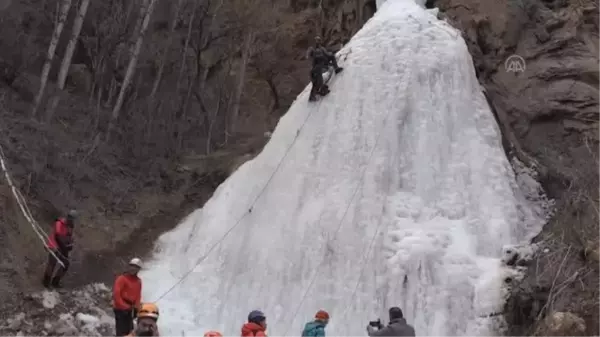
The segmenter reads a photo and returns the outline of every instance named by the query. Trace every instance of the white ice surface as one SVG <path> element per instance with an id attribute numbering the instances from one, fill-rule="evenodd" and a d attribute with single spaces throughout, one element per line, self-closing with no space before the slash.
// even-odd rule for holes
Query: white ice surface
<path id="1" fill-rule="evenodd" d="M 501 265 L 502 246 L 525 242 L 538 232 L 545 221 L 541 206 L 529 204 L 503 151 L 499 131 L 477 81 L 467 47 L 457 31 L 410 0 L 386 0 L 371 19 L 339 53 L 349 55 L 340 65 L 346 69 L 332 80 L 330 95 L 316 103 L 308 102 L 309 84 L 279 123 L 266 147 L 255 159 L 243 165 L 219 187 L 204 207 L 192 213 L 175 229 L 159 238 L 155 255 L 141 274 L 144 284 L 144 301 L 156 300 L 175 283 L 215 244 L 220 243 L 191 274 L 158 302 L 161 312 L 160 325 L 161 335 L 202 335 L 207 329 L 218 329 L 227 335 L 238 335 L 250 309 L 262 309 L 268 316 L 269 336 L 299 335 L 304 322 L 312 318 L 316 310 L 324 308 L 333 316 L 327 334 L 363 336 L 368 320 L 380 317 L 386 320 L 388 306 L 399 305 L 419 335 L 442 335 L 493 334 L 488 316 L 502 307 L 502 280 L 508 271 Z M 242 221 L 222 239 L 244 214 Z M 257 202 L 249 213 L 249 207 L 258 196 Z M 276 170 L 291 144 L 290 151 Z"/>

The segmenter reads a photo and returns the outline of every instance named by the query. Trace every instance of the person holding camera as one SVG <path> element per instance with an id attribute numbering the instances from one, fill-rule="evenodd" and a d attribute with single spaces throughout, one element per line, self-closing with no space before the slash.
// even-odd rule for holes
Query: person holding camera
<path id="1" fill-rule="evenodd" d="M 384 327 L 380 320 L 375 321 L 371 321 L 367 327 L 367 331 L 369 336 L 375 337 L 394 336 L 408 336 L 413 337 L 415 336 L 415 332 L 413 327 L 407 323 L 403 316 L 403 313 L 401 309 L 397 307 L 393 307 L 389 309 L 389 324 Z"/>

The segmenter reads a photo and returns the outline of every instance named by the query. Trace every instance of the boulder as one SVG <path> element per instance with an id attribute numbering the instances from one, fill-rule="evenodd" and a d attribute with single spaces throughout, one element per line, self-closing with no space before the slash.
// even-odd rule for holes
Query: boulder
<path id="1" fill-rule="evenodd" d="M 569 312 L 554 312 L 549 315 L 539 324 L 535 333 L 536 336 L 582 336 L 586 335 L 586 326 L 585 322 L 581 317 Z"/>
<path id="2" fill-rule="evenodd" d="M 590 240 L 588 241 L 587 241 L 583 250 L 582 255 L 585 261 L 589 263 L 597 269 L 598 269 L 600 261 L 599 251 L 600 249 L 599 245 L 598 240 Z"/>

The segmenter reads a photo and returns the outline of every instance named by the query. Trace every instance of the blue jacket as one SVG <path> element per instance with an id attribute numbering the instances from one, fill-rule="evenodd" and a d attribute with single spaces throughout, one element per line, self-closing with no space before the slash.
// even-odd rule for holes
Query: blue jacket
<path id="1" fill-rule="evenodd" d="M 325 326 L 326 326 L 323 322 L 317 320 L 310 322 L 306 323 L 306 324 L 303 331 L 302 332 L 302 337 L 325 337 Z"/>

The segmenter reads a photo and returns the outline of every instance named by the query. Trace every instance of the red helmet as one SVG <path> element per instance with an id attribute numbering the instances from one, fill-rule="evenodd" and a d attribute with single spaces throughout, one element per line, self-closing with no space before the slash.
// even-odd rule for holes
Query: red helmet
<path id="1" fill-rule="evenodd" d="M 316 319 L 323 320 L 329 320 L 329 315 L 326 311 L 322 310 L 320 310 L 316 313 L 315 317 Z"/>
<path id="2" fill-rule="evenodd" d="M 220 332 L 213 330 L 211 331 L 209 331 L 204 334 L 204 337 L 223 337 L 223 336 Z"/>

